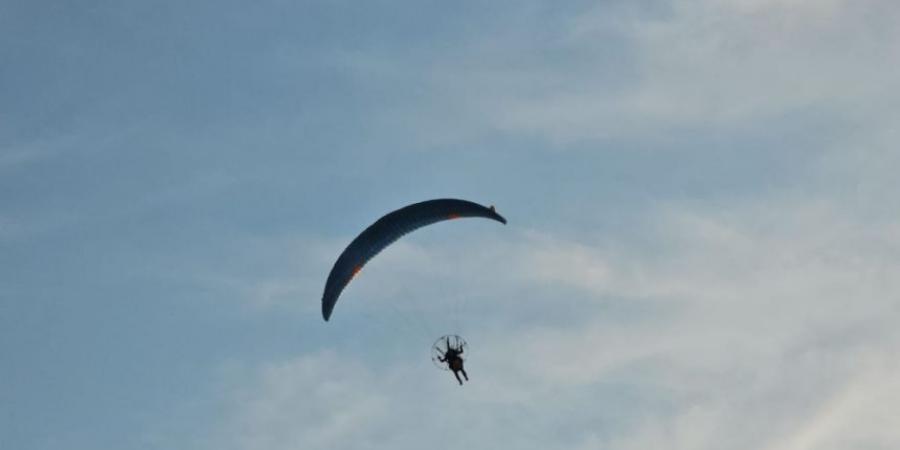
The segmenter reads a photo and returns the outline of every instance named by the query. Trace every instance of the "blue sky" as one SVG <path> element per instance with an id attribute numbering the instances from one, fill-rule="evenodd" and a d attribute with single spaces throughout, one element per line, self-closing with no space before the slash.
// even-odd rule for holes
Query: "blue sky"
<path id="1" fill-rule="evenodd" d="M 656 0 L 589 2 L 253 2 L 0 2 L 0 331 L 0 447 L 20 449 L 385 449 L 454 448 L 765 449 L 896 449 L 900 370 L 900 194 L 898 179 L 900 6 L 890 0 Z M 330 323 L 322 322 L 318 306 L 327 273 L 342 248 L 374 218 L 406 204 L 434 197 L 457 197 L 497 206 L 510 225 L 471 220 L 420 229 L 381 254 L 345 292 Z M 444 333 L 461 333 L 472 345 L 468 368 L 473 381 L 462 388 L 427 360 L 430 342 Z"/>

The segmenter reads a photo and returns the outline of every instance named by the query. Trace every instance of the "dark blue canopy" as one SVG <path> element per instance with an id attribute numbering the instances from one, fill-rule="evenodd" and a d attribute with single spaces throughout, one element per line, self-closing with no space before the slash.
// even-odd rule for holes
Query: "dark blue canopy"
<path id="1" fill-rule="evenodd" d="M 327 279 L 322 299 L 322 316 L 327 322 L 341 293 L 346 286 L 368 261 L 389 245 L 404 235 L 417 229 L 441 221 L 467 217 L 480 217 L 495 220 L 506 225 L 506 220 L 495 211 L 493 207 L 486 207 L 469 201 L 456 199 L 436 199 L 413 204 L 387 214 L 368 227 L 349 244 L 336 261 Z"/>

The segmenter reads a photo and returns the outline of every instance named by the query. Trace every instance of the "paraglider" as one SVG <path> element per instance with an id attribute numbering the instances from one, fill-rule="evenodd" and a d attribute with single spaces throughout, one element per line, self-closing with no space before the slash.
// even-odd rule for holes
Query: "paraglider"
<path id="1" fill-rule="evenodd" d="M 497 213 L 493 206 L 486 207 L 469 201 L 457 199 L 435 199 L 409 205 L 387 214 L 376 221 L 356 237 L 343 251 L 334 264 L 327 279 L 322 298 L 322 316 L 325 321 L 329 321 L 339 297 L 346 287 L 368 262 L 384 249 L 401 237 L 419 228 L 442 221 L 470 217 L 480 217 L 506 224 L 506 219 Z M 468 376 L 464 368 L 463 359 L 466 343 L 460 336 L 452 335 L 439 338 L 432 347 L 433 353 L 432 360 L 441 368 L 452 370 L 459 384 L 463 384 L 460 374 L 468 381 Z"/>
<path id="2" fill-rule="evenodd" d="M 461 372 L 467 382 L 469 379 L 464 368 L 464 353 L 468 345 L 459 335 L 447 335 L 439 338 L 432 346 L 432 360 L 438 368 L 452 371 L 459 384 L 462 386 L 463 382 L 459 375 Z"/>

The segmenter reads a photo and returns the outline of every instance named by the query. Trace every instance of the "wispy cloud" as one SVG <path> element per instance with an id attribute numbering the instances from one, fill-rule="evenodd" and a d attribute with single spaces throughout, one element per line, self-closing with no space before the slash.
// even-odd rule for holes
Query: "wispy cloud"
<path id="1" fill-rule="evenodd" d="M 443 135 L 438 128 L 424 123 L 436 111 L 447 112 L 434 120 L 460 134 L 500 132 L 543 138 L 562 145 L 587 139 L 652 137 L 676 128 L 745 128 L 759 121 L 780 121 L 787 115 L 811 111 L 848 117 L 882 114 L 888 106 L 883 97 L 893 97 L 899 78 L 893 61 L 898 57 L 900 34 L 893 25 L 900 13 L 891 1 L 778 1 L 756 2 L 707 0 L 666 2 L 651 8 L 604 3 L 587 12 L 546 19 L 558 25 L 536 39 L 533 29 L 541 11 L 534 9 L 532 20 L 501 22 L 505 38 L 463 42 L 447 60 L 439 62 L 431 69 L 427 92 L 442 108 L 408 113 L 431 135 Z M 463 119 L 449 121 L 449 115 Z"/>
<path id="2" fill-rule="evenodd" d="M 491 296 L 522 292 L 518 285 L 551 285 L 584 291 L 595 306 L 566 312 L 571 319 L 567 325 L 518 314 L 530 304 L 551 308 L 561 300 L 538 290 L 517 297 L 499 312 L 517 317 L 518 325 L 489 329 L 468 327 L 481 341 L 471 361 L 473 381 L 461 396 L 479 398 L 479 412 L 487 417 L 503 416 L 507 408 L 525 408 L 513 420 L 545 433 L 563 426 L 554 417 L 568 417 L 566 442 L 622 449 L 649 449 L 664 445 L 678 449 L 804 449 L 835 442 L 886 446 L 897 438 L 872 426 L 869 434 L 854 427 L 861 416 L 880 423 L 889 412 L 871 400 L 876 388 L 896 395 L 894 360 L 900 352 L 900 335 L 895 331 L 898 253 L 877 250 L 893 241 L 893 229 L 858 222 L 842 214 L 841 205 L 812 201 L 784 202 L 768 199 L 707 210 L 669 204 L 656 212 L 652 246 L 645 246 L 646 236 L 623 235 L 615 250 L 544 233 L 517 234 L 504 250 L 508 275 L 493 287 Z M 402 358 L 364 369 L 354 353 L 325 356 L 326 367 L 318 377 L 277 376 L 279 396 L 272 394 L 272 370 L 262 369 L 247 402 L 256 406 L 236 412 L 242 419 L 266 427 L 265 436 L 290 435 L 294 446 L 321 445 L 343 447 L 351 441 L 372 448 L 412 448 L 429 439 L 433 425 L 422 425 L 422 417 L 457 424 L 471 424 L 472 407 L 446 398 L 438 381 L 454 384 L 439 373 L 430 373 L 426 362 Z M 642 413 L 603 392 L 609 384 L 650 394 L 665 407 Z M 489 430 L 466 428 L 476 448 L 488 448 L 494 433 L 521 436 L 516 423 L 499 423 Z M 328 423 L 356 423 L 348 433 L 318 434 L 295 424 L 308 422 L 312 410 Z M 650 302 L 646 313 L 610 320 L 602 305 Z M 416 250 L 402 248 L 379 263 L 402 266 L 433 257 Z M 378 268 L 373 276 L 401 281 L 424 275 L 411 264 L 399 275 Z M 379 419 L 388 410 L 397 422 L 430 430 L 397 430 Z M 285 374 L 322 358 L 316 355 L 298 362 L 276 363 Z M 611 408 L 626 411 L 623 423 L 610 423 L 603 413 Z M 561 445 L 553 436 L 539 436 L 533 447 Z M 593 392 L 597 400 L 584 405 L 574 392 Z M 313 400 L 336 391 L 335 404 Z M 418 377 L 413 395 L 404 373 Z M 356 399 L 345 405 L 337 401 L 350 391 Z M 355 291 L 371 294 L 374 283 Z M 249 442 L 244 448 L 266 448 Z"/>

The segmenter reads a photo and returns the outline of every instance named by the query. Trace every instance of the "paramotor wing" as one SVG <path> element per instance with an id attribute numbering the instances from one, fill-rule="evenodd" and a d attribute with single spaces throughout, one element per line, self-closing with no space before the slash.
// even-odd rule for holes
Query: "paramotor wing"
<path id="1" fill-rule="evenodd" d="M 470 201 L 456 199 L 435 199 L 412 204 L 387 214 L 376 221 L 355 238 L 339 256 L 328 276 L 322 299 L 322 312 L 324 320 L 328 321 L 342 291 L 367 262 L 392 243 L 404 235 L 424 226 L 447 220 L 469 217 L 478 217 L 490 219 L 506 224 L 506 220 L 494 210 L 494 206 L 486 207 Z"/>

